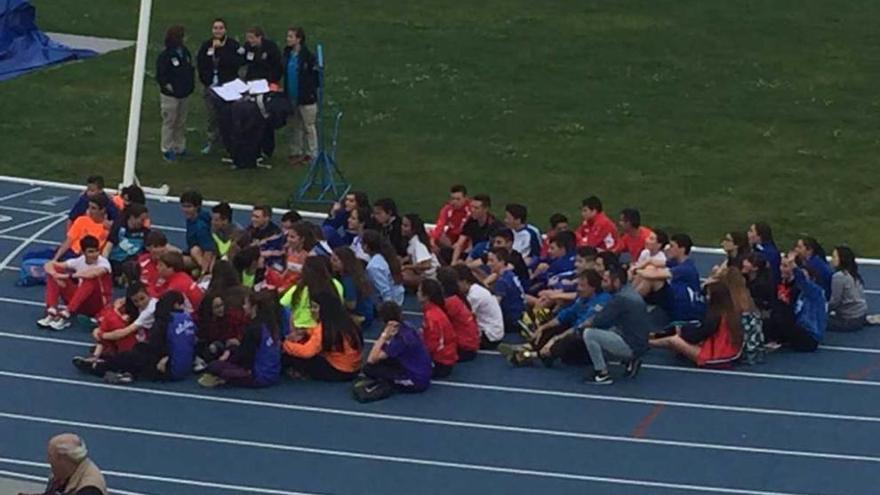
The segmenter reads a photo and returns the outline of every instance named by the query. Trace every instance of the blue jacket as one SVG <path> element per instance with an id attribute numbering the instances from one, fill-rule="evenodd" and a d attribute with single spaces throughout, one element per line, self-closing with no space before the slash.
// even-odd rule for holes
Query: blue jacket
<path id="1" fill-rule="evenodd" d="M 755 251 L 760 252 L 766 259 L 772 271 L 774 278 L 774 283 L 778 283 L 781 279 L 781 273 L 780 269 L 781 261 L 781 256 L 777 247 L 772 243 L 765 243 L 763 244 L 758 244 L 754 246 Z"/>
<path id="2" fill-rule="evenodd" d="M 255 352 L 252 373 L 255 383 L 259 386 L 268 386 L 276 384 L 280 381 L 281 364 L 281 351 L 279 343 L 273 339 L 270 330 L 263 324 L 260 329 L 260 339 Z M 289 317 L 285 320 L 289 322 Z"/>
<path id="3" fill-rule="evenodd" d="M 802 270 L 796 269 L 794 273 L 794 285 L 800 290 L 794 305 L 794 312 L 797 325 L 808 331 L 817 342 L 822 341 L 827 324 L 827 302 L 822 288 L 805 276 Z"/>
<path id="4" fill-rule="evenodd" d="M 78 197 L 77 201 L 71 209 L 68 215 L 68 220 L 73 221 L 77 219 L 77 218 L 86 214 L 89 202 L 89 198 L 87 194 L 83 193 Z M 116 220 L 118 216 L 118 211 L 110 196 L 105 193 L 103 193 L 107 201 L 106 204 L 106 211 L 108 219 L 112 221 Z"/>
<path id="5" fill-rule="evenodd" d="M 831 281 L 833 274 L 833 270 L 827 261 L 822 256 L 813 255 L 807 260 L 807 264 L 816 274 L 818 279 L 817 283 L 821 286 L 825 293 L 825 297 L 826 301 L 830 299 L 831 293 Z"/>
<path id="6" fill-rule="evenodd" d="M 166 339 L 169 359 L 166 370 L 169 378 L 173 380 L 184 379 L 191 371 L 194 357 L 195 337 L 195 324 L 189 315 L 184 312 L 174 312 L 166 330 Z"/>

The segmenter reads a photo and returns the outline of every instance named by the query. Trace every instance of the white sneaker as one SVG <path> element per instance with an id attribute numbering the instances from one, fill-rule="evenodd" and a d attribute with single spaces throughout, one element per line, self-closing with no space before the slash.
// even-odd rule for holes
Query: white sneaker
<path id="1" fill-rule="evenodd" d="M 38 327 L 46 329 L 51 327 L 54 322 L 56 321 L 57 317 L 50 314 L 48 314 L 41 319 L 39 319 L 36 323 Z"/>
<path id="2" fill-rule="evenodd" d="M 60 331 L 70 327 L 71 323 L 68 319 L 59 317 L 53 320 L 49 328 L 50 328 L 56 331 Z"/>
<path id="3" fill-rule="evenodd" d="M 880 325 L 880 314 L 874 314 L 866 316 L 866 320 L 869 325 Z"/>
<path id="4" fill-rule="evenodd" d="M 207 368 L 207 364 L 203 358 L 197 356 L 194 360 L 193 368 L 193 372 L 197 374 L 203 372 Z"/>

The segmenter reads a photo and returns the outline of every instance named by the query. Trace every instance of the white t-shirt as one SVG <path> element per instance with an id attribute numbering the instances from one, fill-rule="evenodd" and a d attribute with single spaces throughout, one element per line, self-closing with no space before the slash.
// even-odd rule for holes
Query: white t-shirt
<path id="1" fill-rule="evenodd" d="M 467 298 L 476 319 L 480 331 L 490 342 L 499 342 L 504 336 L 504 320 L 498 299 L 484 287 L 478 284 L 472 284 L 467 294 Z"/>
<path id="2" fill-rule="evenodd" d="M 85 255 L 78 256 L 80 257 L 67 260 L 63 264 L 67 270 L 71 270 L 75 273 L 78 273 L 88 269 L 99 268 L 104 268 L 109 274 L 112 270 L 110 262 L 104 256 L 99 256 L 95 264 L 87 264 Z"/>
<path id="3" fill-rule="evenodd" d="M 150 330 L 154 324 L 157 299 L 155 298 L 151 298 L 146 308 L 140 312 L 134 323 L 139 329 Z"/>
<path id="4" fill-rule="evenodd" d="M 648 249 L 643 249 L 638 258 L 637 264 L 641 264 L 642 262 L 650 260 L 655 264 L 660 263 L 665 267 L 666 260 L 666 256 L 663 250 L 660 250 L 659 252 L 652 256 Z"/>
<path id="5" fill-rule="evenodd" d="M 422 272 L 422 275 L 428 278 L 436 278 L 436 273 L 439 266 L 439 262 L 435 255 L 421 242 L 418 236 L 413 236 L 409 241 L 407 247 L 407 254 L 414 265 L 430 260 L 431 261 L 430 268 Z"/>

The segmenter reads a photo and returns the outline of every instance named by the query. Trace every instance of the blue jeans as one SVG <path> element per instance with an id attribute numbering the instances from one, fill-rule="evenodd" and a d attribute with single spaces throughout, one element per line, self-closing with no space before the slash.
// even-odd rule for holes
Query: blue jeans
<path id="1" fill-rule="evenodd" d="M 605 360 L 605 353 L 611 356 L 627 361 L 632 360 L 634 356 L 633 351 L 620 335 L 615 331 L 592 328 L 588 328 L 583 331 L 583 339 L 592 362 L 595 371 L 603 371 L 607 370 L 607 364 Z"/>

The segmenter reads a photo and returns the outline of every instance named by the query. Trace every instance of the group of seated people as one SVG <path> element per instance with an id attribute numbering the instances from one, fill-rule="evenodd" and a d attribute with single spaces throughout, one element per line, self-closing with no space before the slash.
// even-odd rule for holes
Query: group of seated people
<path id="1" fill-rule="evenodd" d="M 643 356 L 651 347 L 670 350 L 702 366 L 729 366 L 736 361 L 757 362 L 769 351 L 784 345 L 796 351 L 816 351 L 826 331 L 854 331 L 879 321 L 868 310 L 855 255 L 847 245 L 834 247 L 829 263 L 819 242 L 803 236 L 789 252 L 779 252 L 769 226 L 758 221 L 745 232 L 728 232 L 721 242 L 727 257 L 703 280 L 690 256 L 693 243 L 687 234 L 668 234 L 642 225 L 639 210 L 624 208 L 615 226 L 594 195 L 582 201 L 582 222 L 573 229 L 563 214 L 553 214 L 545 234 L 529 223 L 525 205 L 507 204 L 501 221 L 494 216 L 489 195 L 468 196 L 465 186 L 455 185 L 429 233 L 418 214 L 400 215 L 392 198 L 369 202 L 365 193 L 352 192 L 332 208 L 322 224 L 304 221 L 296 211 L 287 211 L 276 225 L 270 206 L 254 206 L 247 227 L 237 225 L 227 202 L 206 208 L 198 191 L 188 191 L 179 198 L 186 228 L 185 246 L 175 247 L 151 223 L 142 190 L 132 185 L 113 198 L 104 191 L 101 177 L 89 177 L 86 190 L 71 211 L 67 235 L 46 267 L 46 315 L 36 323 L 42 327 L 62 331 L 75 315 L 93 323 L 93 354 L 74 358 L 75 366 L 115 384 L 142 379 L 176 380 L 198 372 L 201 386 L 268 387 L 285 375 L 298 379 L 353 382 L 353 394 L 361 401 L 375 400 L 397 392 L 423 392 L 433 380 L 450 376 L 459 363 L 475 359 L 480 349 L 496 349 L 515 366 L 563 363 L 593 368 L 586 379 L 595 384 L 610 384 L 609 361 L 623 363 L 625 376 L 636 377 Z M 422 320 L 418 325 L 402 317 L 406 291 L 417 294 Z M 384 327 L 369 350 L 364 335 L 378 318 Z M 113 286 L 125 289 L 125 298 L 113 299 Z M 514 345 L 509 334 L 519 334 L 524 342 Z"/>

